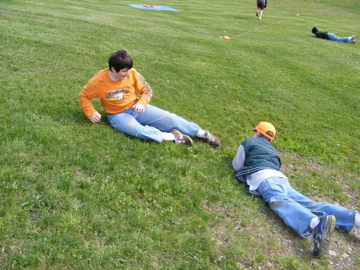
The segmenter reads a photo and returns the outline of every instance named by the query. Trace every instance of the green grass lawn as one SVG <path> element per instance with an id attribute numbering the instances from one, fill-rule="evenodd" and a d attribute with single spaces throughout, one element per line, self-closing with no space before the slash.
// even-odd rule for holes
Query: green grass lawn
<path id="1" fill-rule="evenodd" d="M 352 209 L 359 209 L 360 177 L 359 154 L 360 54 L 359 45 L 317 39 L 310 33 L 313 26 L 340 36 L 359 35 L 360 2 L 348 0 L 310 1 L 271 0 L 260 22 L 255 16 L 255 0 L 142 1 L 88 0 L 71 1 L 53 0 L 5 0 L 0 3 L 1 130 L 0 135 L 0 269 L 333 269 L 355 269 L 359 263 L 359 241 L 353 233 L 345 234 L 336 229 L 330 255 L 317 259 L 311 255 L 311 246 L 281 221 L 260 198 L 249 194 L 246 188 L 235 181 L 231 161 L 241 141 L 252 135 L 251 128 L 261 121 L 273 122 L 279 133 L 273 143 L 283 159 L 283 169 L 296 189 L 314 199 L 336 203 Z M 97 99 L 94 104 L 104 118 L 99 124 L 92 124 L 84 115 L 79 105 L 78 95 L 82 87 L 98 70 L 106 68 L 109 54 L 124 48 L 133 58 L 135 67 L 153 88 L 154 94 L 151 104 L 178 114 L 210 131 L 222 140 L 222 148 L 217 150 L 197 139 L 193 147 L 180 146 L 166 142 L 161 144 L 132 138 L 111 128 Z M 129 4 L 167 5 L 181 12 L 132 8 Z M 230 40 L 219 38 L 228 35 Z"/>

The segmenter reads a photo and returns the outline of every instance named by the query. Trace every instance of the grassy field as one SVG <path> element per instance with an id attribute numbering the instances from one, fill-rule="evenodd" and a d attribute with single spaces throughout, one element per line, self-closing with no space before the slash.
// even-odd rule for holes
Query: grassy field
<path id="1" fill-rule="evenodd" d="M 260 198 L 249 194 L 246 188 L 235 181 L 231 161 L 241 141 L 253 134 L 249 130 L 260 121 L 271 121 L 279 130 L 273 143 L 283 158 L 283 169 L 296 189 L 314 199 L 336 203 L 352 209 L 359 209 L 360 179 L 359 153 L 360 55 L 359 45 L 315 39 L 311 33 L 312 26 L 341 36 L 360 35 L 360 2 L 351 0 L 309 1 L 271 0 L 260 22 L 255 16 L 255 0 L 144 1 L 140 2 L 105 0 L 2 0 L 0 4 L 0 70 L 1 74 L 0 149 L 0 269 L 355 269 L 359 264 L 359 241 L 352 232 L 348 235 L 336 229 L 330 255 L 317 259 L 311 255 L 311 246 L 281 221 Z M 85 117 L 79 105 L 78 95 L 83 85 L 99 70 L 107 67 L 108 55 L 120 49 L 126 49 L 134 59 L 134 66 L 154 89 L 152 104 L 178 114 L 210 131 L 222 140 L 222 148 L 218 150 L 196 139 L 193 148 L 165 142 L 161 144 L 132 138 L 111 128 L 97 99 L 93 102 L 103 117 L 103 122 L 94 125 Z M 132 8 L 129 4 L 167 5 L 181 12 Z M 230 40 L 219 38 L 228 35 Z"/>

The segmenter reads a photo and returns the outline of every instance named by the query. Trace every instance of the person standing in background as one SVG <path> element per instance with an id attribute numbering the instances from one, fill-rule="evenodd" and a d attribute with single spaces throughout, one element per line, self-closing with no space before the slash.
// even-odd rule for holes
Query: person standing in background
<path id="1" fill-rule="evenodd" d="M 256 15 L 258 18 L 258 20 L 261 20 L 264 8 L 268 7 L 267 6 L 267 0 L 257 0 L 257 8 Z"/>

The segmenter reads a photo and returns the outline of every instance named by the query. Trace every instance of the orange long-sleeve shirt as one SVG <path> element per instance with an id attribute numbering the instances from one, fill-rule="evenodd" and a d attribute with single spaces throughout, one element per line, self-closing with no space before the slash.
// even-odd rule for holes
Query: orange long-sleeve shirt
<path id="1" fill-rule="evenodd" d="M 99 98 L 102 106 L 106 113 L 117 113 L 125 110 L 131 107 L 136 103 L 146 106 L 149 103 L 152 96 L 152 90 L 150 86 L 146 81 L 142 75 L 132 68 L 129 73 L 129 74 L 125 80 L 114 81 L 110 79 L 108 73 L 109 69 L 107 68 L 96 73 L 83 88 L 79 95 L 80 104 L 86 116 L 90 119 L 91 115 L 96 112 L 96 111 L 91 101 L 94 98 Z"/>

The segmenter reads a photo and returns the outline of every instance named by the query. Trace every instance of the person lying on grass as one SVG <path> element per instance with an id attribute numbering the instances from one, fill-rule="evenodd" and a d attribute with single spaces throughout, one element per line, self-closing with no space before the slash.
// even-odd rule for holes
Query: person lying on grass
<path id="1" fill-rule="evenodd" d="M 319 203 L 311 200 L 292 188 L 287 178 L 280 170 L 281 164 L 281 160 L 271 142 L 274 138 L 276 134 L 276 129 L 271 123 L 265 122 L 260 122 L 253 130 L 255 132 L 252 138 L 245 139 L 241 144 L 232 162 L 233 169 L 237 172 L 235 178 L 240 181 L 248 185 L 250 193 L 262 196 L 265 202 L 267 202 L 272 210 L 283 219 L 285 223 L 296 231 L 303 238 L 312 237 L 314 242 L 313 253 L 316 256 L 321 256 L 326 253 L 330 240 L 330 236 L 336 224 L 344 232 L 349 232 L 355 227 L 357 231 L 357 237 L 360 237 L 359 233 L 360 225 L 360 213 L 354 210 L 350 210 L 340 206 L 323 202 Z"/>
<path id="2" fill-rule="evenodd" d="M 109 67 L 98 72 L 93 76 L 83 88 L 79 95 L 80 104 L 86 116 L 94 123 L 98 123 L 101 119 L 101 114 L 96 111 L 91 101 L 94 98 L 99 98 L 109 121 L 110 125 L 114 128 L 131 136 L 142 139 L 151 140 L 161 143 L 163 141 L 171 141 L 177 144 L 193 145 L 193 141 L 190 136 L 196 136 L 206 141 L 211 145 L 218 148 L 221 144 L 220 140 L 214 136 L 208 131 L 201 128 L 196 124 L 185 119 L 177 115 L 148 104 L 153 94 L 153 90 L 142 75 L 133 68 L 133 61 L 130 55 L 124 50 L 119 50 L 109 57 Z"/>
<path id="3" fill-rule="evenodd" d="M 356 39 L 355 35 L 354 35 L 347 37 L 340 37 L 332 33 L 324 31 L 320 31 L 315 27 L 312 28 L 312 33 L 318 38 L 341 42 L 349 42 L 354 44 L 356 40 Z"/>

